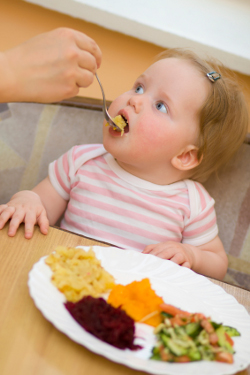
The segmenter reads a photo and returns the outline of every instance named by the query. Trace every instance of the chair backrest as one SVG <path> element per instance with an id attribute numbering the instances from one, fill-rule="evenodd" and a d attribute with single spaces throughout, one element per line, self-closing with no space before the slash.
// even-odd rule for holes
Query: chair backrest
<path id="1" fill-rule="evenodd" d="M 101 101 L 75 98 L 73 102 L 67 101 L 56 104 L 10 103 L 0 106 L 0 203 L 6 203 L 14 193 L 20 190 L 31 189 L 38 183 L 48 175 L 48 164 L 57 158 L 73 146 L 79 144 L 98 143 L 102 143 L 102 127 L 103 119 Z"/>
<path id="2" fill-rule="evenodd" d="M 28 103 L 12 103 L 0 105 L 0 204 L 7 202 L 14 193 L 20 190 L 32 188 L 47 176 L 48 164 L 76 144 L 102 143 L 102 127 L 103 119 L 101 101 L 85 98 L 76 98 L 51 105 Z M 216 209 L 220 235 L 229 258 L 229 268 L 225 280 L 250 289 L 250 148 L 250 144 L 245 143 L 227 168 L 223 169 L 219 175 L 219 180 L 213 175 L 204 185 L 216 202 Z"/>
<path id="3" fill-rule="evenodd" d="M 250 289 L 250 144 L 244 142 L 239 151 L 226 167 L 220 171 L 218 177 L 213 175 L 209 179 L 204 185 L 210 194 L 215 200 L 215 207 L 217 215 L 219 234 L 229 258 L 229 266 L 225 281 Z"/>

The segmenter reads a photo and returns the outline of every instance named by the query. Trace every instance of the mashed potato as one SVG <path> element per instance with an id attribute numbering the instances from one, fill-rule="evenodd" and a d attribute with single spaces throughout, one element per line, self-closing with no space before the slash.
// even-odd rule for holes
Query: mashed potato
<path id="1" fill-rule="evenodd" d="M 127 124 L 121 115 L 119 115 L 114 118 L 112 118 L 112 119 L 117 126 L 118 126 L 121 131 L 121 137 L 124 133 L 124 129 L 127 125 Z M 117 130 L 115 127 L 112 129 Z M 106 125 L 108 126 L 109 124 L 107 123 Z"/>
<path id="2" fill-rule="evenodd" d="M 66 297 L 67 301 L 76 302 L 80 300 L 85 296 L 99 297 L 104 293 L 111 289 L 114 285 L 114 278 L 101 266 L 101 262 L 97 259 L 94 252 L 91 247 L 87 252 L 79 248 L 74 248 L 58 246 L 55 252 L 48 256 L 45 261 L 47 265 L 49 265 L 53 272 L 52 278 L 52 282 Z"/>

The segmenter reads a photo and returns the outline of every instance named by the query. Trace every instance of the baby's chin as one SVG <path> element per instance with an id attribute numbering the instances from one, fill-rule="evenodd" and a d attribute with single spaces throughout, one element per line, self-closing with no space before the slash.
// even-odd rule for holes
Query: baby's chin
<path id="1" fill-rule="evenodd" d="M 117 137 L 110 136 L 109 132 L 108 135 L 106 132 L 103 137 L 103 145 L 106 151 L 116 158 L 117 154 L 119 154 L 122 147 L 121 148 L 121 144 L 120 140 L 123 141 L 123 137 L 119 136 L 119 138 Z"/>

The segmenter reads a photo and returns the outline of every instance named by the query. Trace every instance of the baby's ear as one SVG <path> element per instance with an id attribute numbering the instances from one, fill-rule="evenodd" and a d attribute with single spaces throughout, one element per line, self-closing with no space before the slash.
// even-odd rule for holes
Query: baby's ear
<path id="1" fill-rule="evenodd" d="M 198 148 L 193 145 L 189 145 L 185 147 L 185 148 L 181 153 L 173 157 L 171 161 L 172 166 L 179 170 L 186 171 L 190 170 L 194 168 L 200 164 L 202 160 L 202 156 L 199 161 L 198 158 Z"/>

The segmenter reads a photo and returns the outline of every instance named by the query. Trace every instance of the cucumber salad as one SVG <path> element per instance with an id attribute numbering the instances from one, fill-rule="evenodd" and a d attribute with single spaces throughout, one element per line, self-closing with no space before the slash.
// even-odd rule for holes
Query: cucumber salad
<path id="1" fill-rule="evenodd" d="M 154 331 L 157 338 L 157 344 L 153 349 L 151 359 L 172 362 L 186 363 L 187 362 L 205 360 L 229 363 L 233 363 L 234 345 L 232 336 L 240 336 L 240 333 L 234 328 L 213 322 L 210 318 L 200 313 L 190 313 L 179 309 L 171 305 L 163 304 L 159 307 L 161 307 L 163 322 L 156 327 Z"/>

